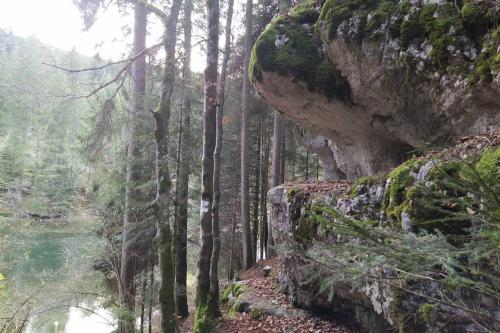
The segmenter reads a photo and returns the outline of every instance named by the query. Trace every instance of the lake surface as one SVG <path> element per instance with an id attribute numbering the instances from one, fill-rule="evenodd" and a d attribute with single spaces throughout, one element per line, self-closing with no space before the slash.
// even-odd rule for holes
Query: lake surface
<path id="1" fill-rule="evenodd" d="M 0 221 L 0 271 L 5 277 L 4 295 L 0 299 L 0 318 L 15 312 L 25 299 L 30 298 L 28 304 L 21 307 L 19 316 L 30 313 L 29 320 L 24 332 L 29 333 L 111 333 L 115 328 L 112 313 L 101 305 L 105 297 L 100 296 L 106 294 L 103 275 L 92 269 L 93 259 L 101 251 L 99 240 L 86 221 L 76 220 L 57 224 L 30 222 L 3 217 Z"/>

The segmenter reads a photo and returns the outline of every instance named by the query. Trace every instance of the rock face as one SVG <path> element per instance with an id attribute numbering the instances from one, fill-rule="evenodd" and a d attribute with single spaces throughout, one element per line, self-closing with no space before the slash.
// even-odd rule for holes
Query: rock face
<path id="1" fill-rule="evenodd" d="M 500 128 L 500 4 L 492 0 L 447 1 L 443 0 L 326 0 L 321 7 L 317 1 L 306 0 L 285 16 L 276 18 L 259 37 L 253 50 L 250 75 L 257 90 L 267 102 L 288 117 L 330 139 L 342 171 L 350 179 L 363 175 L 372 175 L 389 169 L 400 163 L 405 153 L 417 147 L 444 142 L 448 137 Z"/>
<path id="2" fill-rule="evenodd" d="M 365 177 L 358 179 L 347 192 L 344 188 L 318 191 L 314 185 L 309 185 L 313 190 L 300 185 L 280 186 L 270 190 L 268 198 L 274 241 L 289 250 L 280 252 L 280 259 L 284 268 L 279 278 L 283 290 L 289 294 L 296 306 L 315 310 L 349 320 L 368 332 L 398 331 L 403 332 L 454 332 L 483 331 L 465 311 L 442 303 L 428 302 L 443 295 L 470 309 L 474 308 L 492 318 L 500 318 L 500 302 L 493 297 L 479 296 L 466 288 L 443 289 L 443 284 L 433 279 L 409 280 L 403 289 L 391 285 L 392 272 L 384 266 L 370 268 L 371 272 L 381 272 L 387 279 L 376 279 L 362 285 L 340 278 L 332 280 L 328 288 L 322 283 L 330 274 L 314 261 L 307 259 L 322 257 L 320 243 L 336 244 L 348 242 L 358 244 L 358 239 L 332 234 L 313 218 L 311 212 L 320 204 L 330 207 L 343 216 L 373 223 L 405 233 L 442 233 L 453 246 L 460 247 L 461 243 L 456 243 L 457 235 L 467 235 L 475 215 L 482 209 L 481 199 L 470 200 L 474 196 L 467 192 L 454 190 L 452 180 L 465 170 L 458 158 L 478 154 L 473 160 L 477 174 L 489 184 L 500 185 L 500 133 L 471 142 L 465 142 L 457 149 L 443 152 L 438 155 L 426 156 L 407 161 L 383 176 Z M 500 328 L 490 318 L 489 327 Z M 427 276 L 428 272 L 420 272 L 421 276 Z M 334 258 L 334 252 L 325 254 Z"/>

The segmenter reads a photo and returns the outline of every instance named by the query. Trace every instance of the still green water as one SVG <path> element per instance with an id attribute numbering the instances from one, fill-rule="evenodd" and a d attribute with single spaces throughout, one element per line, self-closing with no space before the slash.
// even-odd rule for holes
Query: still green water
<path id="1" fill-rule="evenodd" d="M 91 230 L 92 223 L 81 218 L 76 218 L 61 222 L 31 222 L 13 218 L 0 217 L 0 271 L 5 277 L 0 304 L 0 316 L 6 319 L 21 308 L 17 317 L 30 316 L 25 328 L 25 333 L 64 333 L 77 333 L 81 332 L 104 333 L 112 332 L 114 328 L 114 321 L 109 311 L 100 306 L 105 292 L 102 275 L 92 269 L 93 258 L 100 252 L 99 239 Z M 25 299 L 29 299 L 26 305 L 20 306 Z"/>

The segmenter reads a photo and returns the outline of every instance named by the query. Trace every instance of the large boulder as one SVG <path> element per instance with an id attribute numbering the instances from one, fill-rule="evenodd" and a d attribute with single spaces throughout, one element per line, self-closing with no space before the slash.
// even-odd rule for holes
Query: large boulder
<path id="1" fill-rule="evenodd" d="M 488 315 L 491 321 L 486 324 L 498 328 L 491 318 L 500 318 L 500 303 L 496 297 L 476 294 L 471 287 L 446 287 L 436 279 L 430 278 L 435 272 L 422 271 L 417 273 L 422 279 L 405 279 L 402 285 L 396 288 L 391 279 L 395 277 L 393 270 L 383 265 L 370 267 L 370 272 L 381 274 L 386 278 L 369 280 L 361 284 L 342 277 L 341 271 L 334 276 L 332 270 L 320 264 L 323 257 L 335 258 L 335 245 L 348 242 L 358 246 L 360 239 L 333 233 L 317 220 L 316 207 L 328 207 L 344 217 L 375 224 L 380 227 L 398 231 L 398 235 L 442 234 L 446 237 L 444 242 L 459 250 L 476 220 L 476 216 L 487 205 L 482 197 L 456 186 L 454 180 L 470 176 L 471 169 L 493 191 L 498 191 L 500 182 L 500 133 L 468 138 L 455 147 L 409 160 L 383 175 L 359 178 L 349 189 L 344 183 L 311 183 L 284 185 L 271 189 L 269 193 L 269 210 L 274 242 L 282 249 L 279 253 L 283 268 L 279 277 L 282 288 L 292 299 L 295 305 L 347 320 L 368 332 L 378 332 L 396 330 L 403 332 L 451 332 L 484 331 L 465 308 L 473 309 Z M 448 304 L 430 301 L 443 296 L 462 305 L 461 309 Z M 328 223 L 337 223 L 335 219 Z M 344 269 L 349 270 L 349 264 Z"/>
<path id="2" fill-rule="evenodd" d="M 406 153 L 418 147 L 440 143 L 454 136 L 500 128 L 500 118 L 500 6 L 497 1 L 485 0 L 447 1 L 443 0 L 326 0 L 322 5 L 320 1 L 306 0 L 286 14 L 275 19 L 258 38 L 252 53 L 250 77 L 257 90 L 266 101 L 286 116 L 331 140 L 343 163 L 337 163 L 350 180 L 362 175 L 373 175 L 399 164 Z"/>

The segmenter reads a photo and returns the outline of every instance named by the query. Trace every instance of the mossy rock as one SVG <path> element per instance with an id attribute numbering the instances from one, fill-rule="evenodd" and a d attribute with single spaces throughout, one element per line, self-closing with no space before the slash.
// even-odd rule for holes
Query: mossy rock
<path id="1" fill-rule="evenodd" d="M 494 72 L 500 68 L 500 57 L 497 52 L 499 44 L 495 30 L 500 22 L 500 12 L 494 1 L 486 0 L 466 0 L 458 8 L 453 1 L 445 1 L 438 3 L 425 2 L 419 5 L 413 4 L 407 0 L 400 1 L 394 0 L 326 0 L 322 8 L 318 24 L 330 41 L 338 37 L 339 33 L 351 43 L 385 40 L 389 37 L 398 40 L 403 52 L 412 47 L 419 49 L 424 42 L 429 46 L 428 55 L 431 62 L 430 71 L 437 71 L 441 74 L 457 74 L 465 78 L 468 77 L 471 84 L 475 84 L 481 81 L 490 82 Z M 408 53 L 402 63 L 406 66 L 414 67 L 412 55 Z M 478 46 L 479 57 L 475 60 L 468 48 Z M 473 64 L 473 70 L 467 64 Z"/>
<path id="2" fill-rule="evenodd" d="M 392 221 L 396 221 L 401 223 L 401 212 L 409 212 L 411 208 L 411 201 L 415 192 L 413 191 L 409 191 L 409 188 L 414 185 L 415 178 L 414 178 L 413 174 L 418 172 L 419 168 L 424 164 L 425 160 L 416 159 L 412 159 L 405 162 L 391 171 L 387 176 L 390 181 L 389 187 L 384 196 L 384 201 L 383 206 L 387 217 Z"/>
<path id="3" fill-rule="evenodd" d="M 308 89 L 322 94 L 331 99 L 335 98 L 345 101 L 351 100 L 351 92 L 347 81 L 341 76 L 339 71 L 335 70 L 323 53 L 321 43 L 315 32 L 314 25 L 319 15 L 315 7 L 315 1 L 308 0 L 291 10 L 288 15 L 279 17 L 270 23 L 257 40 L 252 51 L 249 70 L 249 77 L 252 82 L 262 81 L 263 72 L 276 72 L 281 75 L 290 76 L 307 84 Z"/>
<path id="4" fill-rule="evenodd" d="M 365 176 L 357 179 L 353 185 L 351 187 L 348 192 L 348 194 L 349 198 L 353 198 L 361 194 L 360 190 L 365 187 L 369 187 L 377 185 L 382 185 L 385 181 L 385 175 L 376 175 L 374 176 Z"/>

